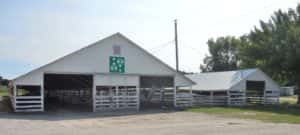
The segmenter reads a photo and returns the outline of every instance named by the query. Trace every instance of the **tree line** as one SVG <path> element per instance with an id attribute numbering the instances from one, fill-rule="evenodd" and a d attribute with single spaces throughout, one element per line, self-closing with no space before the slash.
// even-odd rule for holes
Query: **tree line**
<path id="1" fill-rule="evenodd" d="M 253 28 L 250 32 L 239 37 L 230 36 L 220 37 L 213 39 L 209 39 L 207 43 L 210 55 L 206 56 L 203 61 L 204 64 L 200 64 L 200 69 L 205 72 L 223 71 L 250 68 L 259 68 L 269 75 L 281 85 L 288 84 L 293 84 L 299 87 L 300 85 L 300 5 L 299 3 L 295 9 L 288 9 L 287 11 L 279 10 L 273 13 L 273 14 L 268 21 L 260 21 L 260 25 Z M 300 95 L 297 102 L 300 103 Z"/>
<path id="2" fill-rule="evenodd" d="M 0 77 L 0 85 L 4 86 L 8 86 L 9 84 L 9 80 L 4 78 L 1 76 Z"/>

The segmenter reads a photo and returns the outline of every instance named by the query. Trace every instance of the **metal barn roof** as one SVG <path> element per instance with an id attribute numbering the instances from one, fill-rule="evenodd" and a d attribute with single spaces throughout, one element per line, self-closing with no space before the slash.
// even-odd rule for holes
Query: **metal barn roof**
<path id="1" fill-rule="evenodd" d="M 195 90 L 225 90 L 229 89 L 233 86 L 241 81 L 251 74 L 258 70 L 259 69 L 247 69 L 243 70 L 230 71 L 220 72 L 215 72 L 203 73 L 187 75 L 186 76 L 193 81 L 197 83 L 196 85 L 193 85 L 192 89 Z"/>

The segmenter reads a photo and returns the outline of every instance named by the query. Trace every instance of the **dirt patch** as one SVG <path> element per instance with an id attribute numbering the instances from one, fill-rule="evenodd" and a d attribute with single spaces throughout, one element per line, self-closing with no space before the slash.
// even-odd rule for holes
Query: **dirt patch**
<path id="1" fill-rule="evenodd" d="M 259 121 L 237 119 L 217 117 L 200 113 L 169 111 L 142 111 L 138 113 L 132 112 L 124 112 L 120 113 L 116 112 L 110 114 L 108 113 L 90 113 L 86 112 L 74 113 L 69 112 L 63 113 L 42 113 L 26 114 L 4 113 L 0 114 L 0 123 L 5 123 L 0 126 L 1 134 L 26 135 L 39 135 L 41 134 L 48 135 L 60 134 L 85 135 L 105 134 L 112 135 L 128 134 L 133 135 L 163 135 L 167 134 L 178 135 L 196 135 L 203 134 L 220 135 L 218 134 L 227 135 L 247 135 L 251 134 L 260 135 L 266 134 L 279 135 L 284 134 L 295 135 L 299 134 L 300 125 L 264 123 Z"/>

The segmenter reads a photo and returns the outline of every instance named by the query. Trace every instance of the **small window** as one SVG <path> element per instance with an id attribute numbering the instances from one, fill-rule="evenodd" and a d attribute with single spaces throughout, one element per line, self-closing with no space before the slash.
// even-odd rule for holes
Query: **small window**
<path id="1" fill-rule="evenodd" d="M 113 47 L 113 54 L 116 55 L 121 55 L 121 47 L 117 45 L 116 45 L 114 46 Z"/>

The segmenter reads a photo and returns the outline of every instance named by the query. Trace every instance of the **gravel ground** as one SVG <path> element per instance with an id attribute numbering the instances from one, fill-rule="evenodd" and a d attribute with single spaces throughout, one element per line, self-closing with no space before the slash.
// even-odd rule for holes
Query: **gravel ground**
<path id="1" fill-rule="evenodd" d="M 122 112 L 122 114 L 118 113 L 110 113 L 108 117 L 106 113 L 90 113 L 86 112 L 74 113 L 69 112 L 43 113 L 18 114 L 10 113 L 0 113 L 0 135 L 56 135 L 60 134 L 69 135 L 93 135 L 97 134 L 108 135 L 198 135 L 202 134 L 217 135 L 280 135 L 300 135 L 300 125 L 265 123 L 258 121 L 227 118 L 218 117 L 200 113 L 168 111 L 155 111 L 142 111 L 138 113 Z"/>

